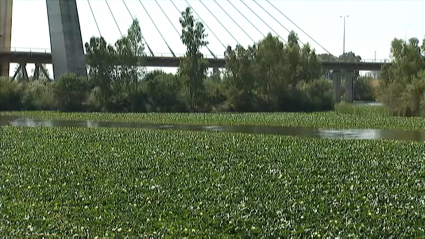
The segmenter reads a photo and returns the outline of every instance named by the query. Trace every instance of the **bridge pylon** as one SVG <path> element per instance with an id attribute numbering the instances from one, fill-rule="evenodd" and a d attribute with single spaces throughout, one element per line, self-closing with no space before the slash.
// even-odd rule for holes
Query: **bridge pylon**
<path id="1" fill-rule="evenodd" d="M 46 0 L 51 48 L 54 78 L 56 79 L 65 73 L 74 73 L 79 76 L 86 76 L 87 74 L 85 63 L 85 58 L 82 37 L 77 7 L 76 0 Z"/>
<path id="2" fill-rule="evenodd" d="M 10 51 L 11 49 L 11 41 L 12 23 L 13 1 L 14 0 L 0 0 L 0 52 L 3 51 Z M 2 62 L 4 61 L 0 62 L 0 77 L 9 77 L 10 63 L 11 62 Z"/>

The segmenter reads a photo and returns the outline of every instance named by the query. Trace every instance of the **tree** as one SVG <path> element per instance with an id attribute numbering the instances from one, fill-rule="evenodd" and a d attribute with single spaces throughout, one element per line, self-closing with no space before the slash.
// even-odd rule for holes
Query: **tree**
<path id="1" fill-rule="evenodd" d="M 143 84 L 146 92 L 147 100 L 150 105 L 154 111 L 167 112 L 174 111 L 180 111 L 184 110 L 184 105 L 182 101 L 180 96 L 181 88 L 181 82 L 177 75 L 172 74 L 168 74 L 161 71 L 157 71 L 153 73 L 155 74 L 150 74 L 149 77 L 144 79 Z"/>
<path id="2" fill-rule="evenodd" d="M 116 60 L 116 54 L 115 50 L 113 46 L 106 43 L 105 39 L 102 37 L 92 37 L 89 43 L 85 43 L 86 53 L 87 53 L 86 62 L 88 66 L 89 71 L 89 75 L 92 79 L 95 87 L 99 87 L 101 95 L 101 105 L 104 105 L 106 101 L 112 94 L 111 84 L 111 80 L 116 78 L 115 71 L 116 73 L 116 68 L 115 64 Z"/>
<path id="3" fill-rule="evenodd" d="M 292 31 L 288 37 L 288 41 L 285 45 L 277 38 L 269 34 L 264 39 L 253 46 L 245 49 L 241 46 L 237 46 L 235 50 L 228 48 L 226 54 L 226 68 L 227 66 L 225 81 L 228 86 L 229 92 L 227 96 L 230 105 L 237 110 L 262 111 L 275 111 L 280 110 L 285 111 L 289 110 L 292 111 L 305 109 L 310 110 L 319 104 L 311 104 L 311 102 L 320 102 L 319 97 L 326 97 L 328 100 L 329 84 L 321 81 L 312 83 L 314 80 L 319 78 L 321 73 L 321 64 L 314 50 L 313 51 L 307 43 L 304 47 L 299 47 L 297 35 Z M 303 101 L 303 97 L 312 99 Z M 321 90 L 312 89 L 317 86 Z M 328 102 L 325 107 L 329 107 Z M 323 108 L 322 105 L 318 108 Z"/>
<path id="4" fill-rule="evenodd" d="M 85 44 L 87 55 L 86 61 L 89 66 L 89 75 L 93 80 L 94 84 L 101 92 L 97 91 L 96 96 L 100 96 L 100 105 L 105 109 L 109 107 L 119 107 L 116 102 L 121 102 L 134 109 L 137 103 L 135 99 L 138 91 L 137 86 L 138 81 L 144 73 L 143 63 L 145 57 L 141 31 L 138 20 L 136 18 L 128 30 L 128 34 L 117 41 L 114 46 L 107 44 L 103 37 L 98 38 L 92 37 L 89 43 Z M 116 90 L 124 91 L 126 92 L 115 92 Z M 112 97 L 114 93 L 118 98 Z M 121 82 L 113 82 L 118 80 Z"/>
<path id="5" fill-rule="evenodd" d="M 234 50 L 229 46 L 226 51 L 225 55 L 226 59 L 226 68 L 224 80 L 227 88 L 227 96 L 230 107 L 237 110 L 248 111 L 252 111 L 256 109 L 256 96 L 255 92 L 256 88 L 256 77 L 254 76 L 252 68 L 255 57 L 256 50 L 256 46 L 250 46 L 246 49 L 238 44 Z"/>
<path id="6" fill-rule="evenodd" d="M 136 103 L 135 100 L 135 94 L 138 90 L 137 87 L 137 83 L 143 75 L 145 71 L 143 66 L 145 61 L 144 45 L 142 39 L 141 29 L 139 23 L 139 22 L 136 18 L 130 27 L 126 36 L 124 36 L 115 43 L 117 72 L 116 76 L 123 82 L 127 90 L 128 95 L 131 99 L 131 107 L 134 109 Z"/>
<path id="7" fill-rule="evenodd" d="M 425 107 L 423 99 L 425 95 L 425 60 L 424 56 L 425 52 L 425 44 L 419 47 L 419 40 L 415 38 L 412 38 L 407 42 L 400 39 L 394 39 L 391 44 L 391 56 L 393 61 L 391 65 L 384 65 L 381 70 L 381 80 L 379 86 L 378 98 L 388 109 L 391 114 L 402 116 L 416 116 L 420 114 Z"/>
<path id="8" fill-rule="evenodd" d="M 188 95 L 188 99 L 191 110 L 198 111 L 205 97 L 204 79 L 207 77 L 208 62 L 204 59 L 203 55 L 200 51 L 201 47 L 209 45 L 205 39 L 207 35 L 205 32 L 204 25 L 196 19 L 194 18 L 190 7 L 187 7 L 186 10 L 181 13 L 180 23 L 182 27 L 181 39 L 184 45 L 186 45 L 187 49 L 184 59 L 180 62 L 178 73 L 183 79 L 185 89 Z"/>

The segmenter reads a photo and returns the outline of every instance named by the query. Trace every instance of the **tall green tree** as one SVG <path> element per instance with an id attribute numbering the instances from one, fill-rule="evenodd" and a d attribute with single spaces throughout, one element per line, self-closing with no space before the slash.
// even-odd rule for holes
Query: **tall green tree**
<path id="1" fill-rule="evenodd" d="M 140 26 L 139 22 L 136 18 L 128 30 L 127 35 L 124 36 L 115 43 L 116 55 L 117 75 L 118 79 L 122 81 L 121 84 L 127 92 L 127 97 L 132 109 L 140 102 L 136 102 L 136 95 L 138 91 L 138 82 L 141 78 L 145 72 L 144 66 L 146 55 L 144 52 L 144 44 L 142 40 L 142 35 Z"/>
<path id="2" fill-rule="evenodd" d="M 247 50 L 242 46 L 238 44 L 234 50 L 229 46 L 226 51 L 226 69 L 224 79 L 225 85 L 227 89 L 227 96 L 231 109 L 246 111 L 252 111 L 256 109 L 256 90 L 257 84 L 254 72 L 251 68 L 253 65 L 253 61 L 255 58 L 256 51 L 256 46 L 249 46 Z"/>
<path id="3" fill-rule="evenodd" d="M 144 72 L 143 64 L 144 64 L 146 55 L 144 52 L 144 44 L 142 40 L 142 35 L 140 26 L 139 22 L 136 18 L 128 30 L 127 35 L 123 36 L 115 43 L 116 55 L 116 59 L 118 66 L 118 71 L 117 77 L 122 80 L 130 81 L 134 82 L 139 80 L 142 76 Z"/>
<path id="4" fill-rule="evenodd" d="M 242 46 L 237 46 L 235 50 L 228 48 L 226 54 L 226 67 L 227 67 L 225 80 L 229 88 L 229 93 L 227 97 L 230 104 L 238 110 L 260 111 L 295 110 L 302 110 L 303 106 L 302 98 L 304 97 L 317 101 L 315 95 L 317 92 L 309 86 L 312 81 L 319 78 L 321 73 L 321 64 L 314 50 L 313 51 L 307 43 L 304 47 L 299 47 L 298 38 L 294 31 L 288 35 L 288 40 L 286 44 L 282 43 L 278 38 L 268 34 L 266 38 L 246 50 Z M 323 88 L 327 88 L 328 84 L 321 82 L 314 82 L 314 86 L 319 86 Z"/>
<path id="5" fill-rule="evenodd" d="M 394 39 L 391 44 L 391 55 L 393 60 L 391 65 L 384 65 L 381 70 L 381 80 L 379 86 L 378 99 L 383 102 L 391 114 L 402 116 L 417 116 L 421 114 L 425 111 L 425 55 L 424 43 L 421 47 L 419 44 L 419 40 L 415 38 L 411 38 L 406 42 L 400 39 Z"/>
<path id="6" fill-rule="evenodd" d="M 208 63 L 206 59 L 204 59 L 203 54 L 200 52 L 201 48 L 208 45 L 208 41 L 205 40 L 207 35 L 203 24 L 194 18 L 190 7 L 188 7 L 180 14 L 182 15 L 179 20 L 182 27 L 181 39 L 183 43 L 187 48 L 185 58 L 180 63 L 178 73 L 183 79 L 185 90 L 188 96 L 188 102 L 191 109 L 196 111 L 203 107 L 205 96 L 205 92 L 204 81 L 207 77 Z"/>
<path id="7" fill-rule="evenodd" d="M 89 77 L 93 80 L 94 86 L 99 88 L 101 92 L 102 97 L 102 101 L 105 102 L 112 94 L 111 81 L 116 78 L 116 68 L 115 64 L 116 60 L 116 52 L 113 46 L 107 43 L 103 37 L 92 37 L 88 43 L 85 43 L 86 55 L 86 63 L 88 66 L 89 73 Z"/>

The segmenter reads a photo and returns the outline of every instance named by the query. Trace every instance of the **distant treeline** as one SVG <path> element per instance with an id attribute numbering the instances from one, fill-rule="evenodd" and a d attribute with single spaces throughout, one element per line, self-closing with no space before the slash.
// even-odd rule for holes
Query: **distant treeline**
<path id="1" fill-rule="evenodd" d="M 245 48 L 239 45 L 234 48 L 229 46 L 226 51 L 226 70 L 220 73 L 207 75 L 208 63 L 199 49 L 208 45 L 207 38 L 203 24 L 193 17 L 191 10 L 187 8 L 182 14 L 180 21 L 182 28 L 182 41 L 187 47 L 186 56 L 181 62 L 176 74 L 165 73 L 159 70 L 148 72 L 142 67 L 136 67 L 135 60 L 145 58 L 145 53 L 139 23 L 136 18 L 126 34 L 112 46 L 102 38 L 93 37 L 85 44 L 89 77 L 78 77 L 72 74 L 65 74 L 55 81 L 45 80 L 31 81 L 2 79 L 0 89 L 0 110 L 49 110 L 72 111 L 147 112 L 205 112 L 228 111 L 250 112 L 261 111 L 324 111 L 334 109 L 332 81 L 323 76 L 330 74 L 321 69 L 320 60 L 341 59 L 352 61 L 361 61 L 360 57 L 351 52 L 337 58 L 330 55 L 317 55 L 307 43 L 300 47 L 296 33 L 290 32 L 286 44 L 269 34 L 262 40 L 252 46 Z M 371 83 L 371 78 L 361 77 L 356 71 L 355 80 L 355 100 L 371 101 L 375 99 L 375 93 Z M 385 96 L 392 87 L 394 68 L 401 67 L 396 63 L 392 67 L 383 69 L 380 99 L 386 104 L 392 104 Z M 408 44 L 395 40 L 400 43 L 413 48 L 413 40 Z M 415 67 L 413 78 L 419 73 Z M 422 54 L 420 60 L 425 64 Z M 401 92 L 411 88 L 405 87 Z"/>

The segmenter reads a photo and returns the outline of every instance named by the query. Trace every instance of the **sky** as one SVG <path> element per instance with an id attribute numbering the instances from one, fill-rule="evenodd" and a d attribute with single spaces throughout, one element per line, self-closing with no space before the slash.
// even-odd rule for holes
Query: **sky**
<path id="1" fill-rule="evenodd" d="M 395 38 L 403 39 L 415 37 L 421 40 L 425 38 L 425 0 L 330 0 L 326 1 L 318 0 L 269 0 L 272 4 L 333 55 L 340 55 L 343 51 L 343 43 L 344 21 L 340 16 L 347 16 L 345 23 L 345 52 L 351 51 L 365 59 L 371 60 L 376 59 L 389 59 L 391 42 Z M 298 35 L 302 43 L 309 42 L 318 54 L 327 52 L 312 40 L 265 0 L 256 0 L 259 6 L 252 0 L 243 0 L 262 20 L 253 13 L 239 0 L 229 1 L 254 24 L 255 28 L 226 0 L 187 0 L 195 11 L 194 15 L 198 18 L 198 14 L 210 29 L 206 28 L 208 34 L 209 48 L 218 56 L 224 56 L 225 47 L 221 44 L 234 46 L 238 43 L 244 46 L 252 45 L 253 41 L 259 41 L 268 33 L 277 34 L 286 40 L 289 31 L 294 30 Z M 157 4 L 158 3 L 180 33 L 181 27 L 179 22 L 180 12 L 189 4 L 184 0 L 173 0 L 179 11 L 177 11 L 170 0 L 124 0 L 133 16 L 139 19 L 143 35 L 147 43 L 156 55 L 171 56 L 166 44 L 150 19 L 152 18 L 170 47 L 177 55 L 184 54 L 186 48 L 182 43 L 178 34 Z M 50 46 L 48 22 L 46 6 L 46 0 L 14 0 L 13 10 L 12 37 L 12 50 L 21 51 L 50 51 Z M 108 43 L 114 44 L 121 35 L 105 0 L 89 0 L 99 27 L 100 33 Z M 77 0 L 83 43 L 87 42 L 93 36 L 100 36 L 87 0 Z M 107 0 L 122 33 L 125 34 L 133 21 L 122 0 Z M 233 38 L 213 16 L 210 11 L 217 17 L 233 36 Z M 220 6 L 239 24 L 240 28 L 233 21 L 219 6 Z M 206 48 L 202 50 L 206 55 L 211 56 Z M 12 74 L 16 65 L 11 65 Z M 164 68 L 169 72 L 176 69 Z M 141 1 L 149 14 L 144 10 Z M 47 69 L 52 70 L 51 65 Z M 267 10 L 273 17 L 269 16 Z M 34 67 L 29 66 L 28 70 Z"/>

